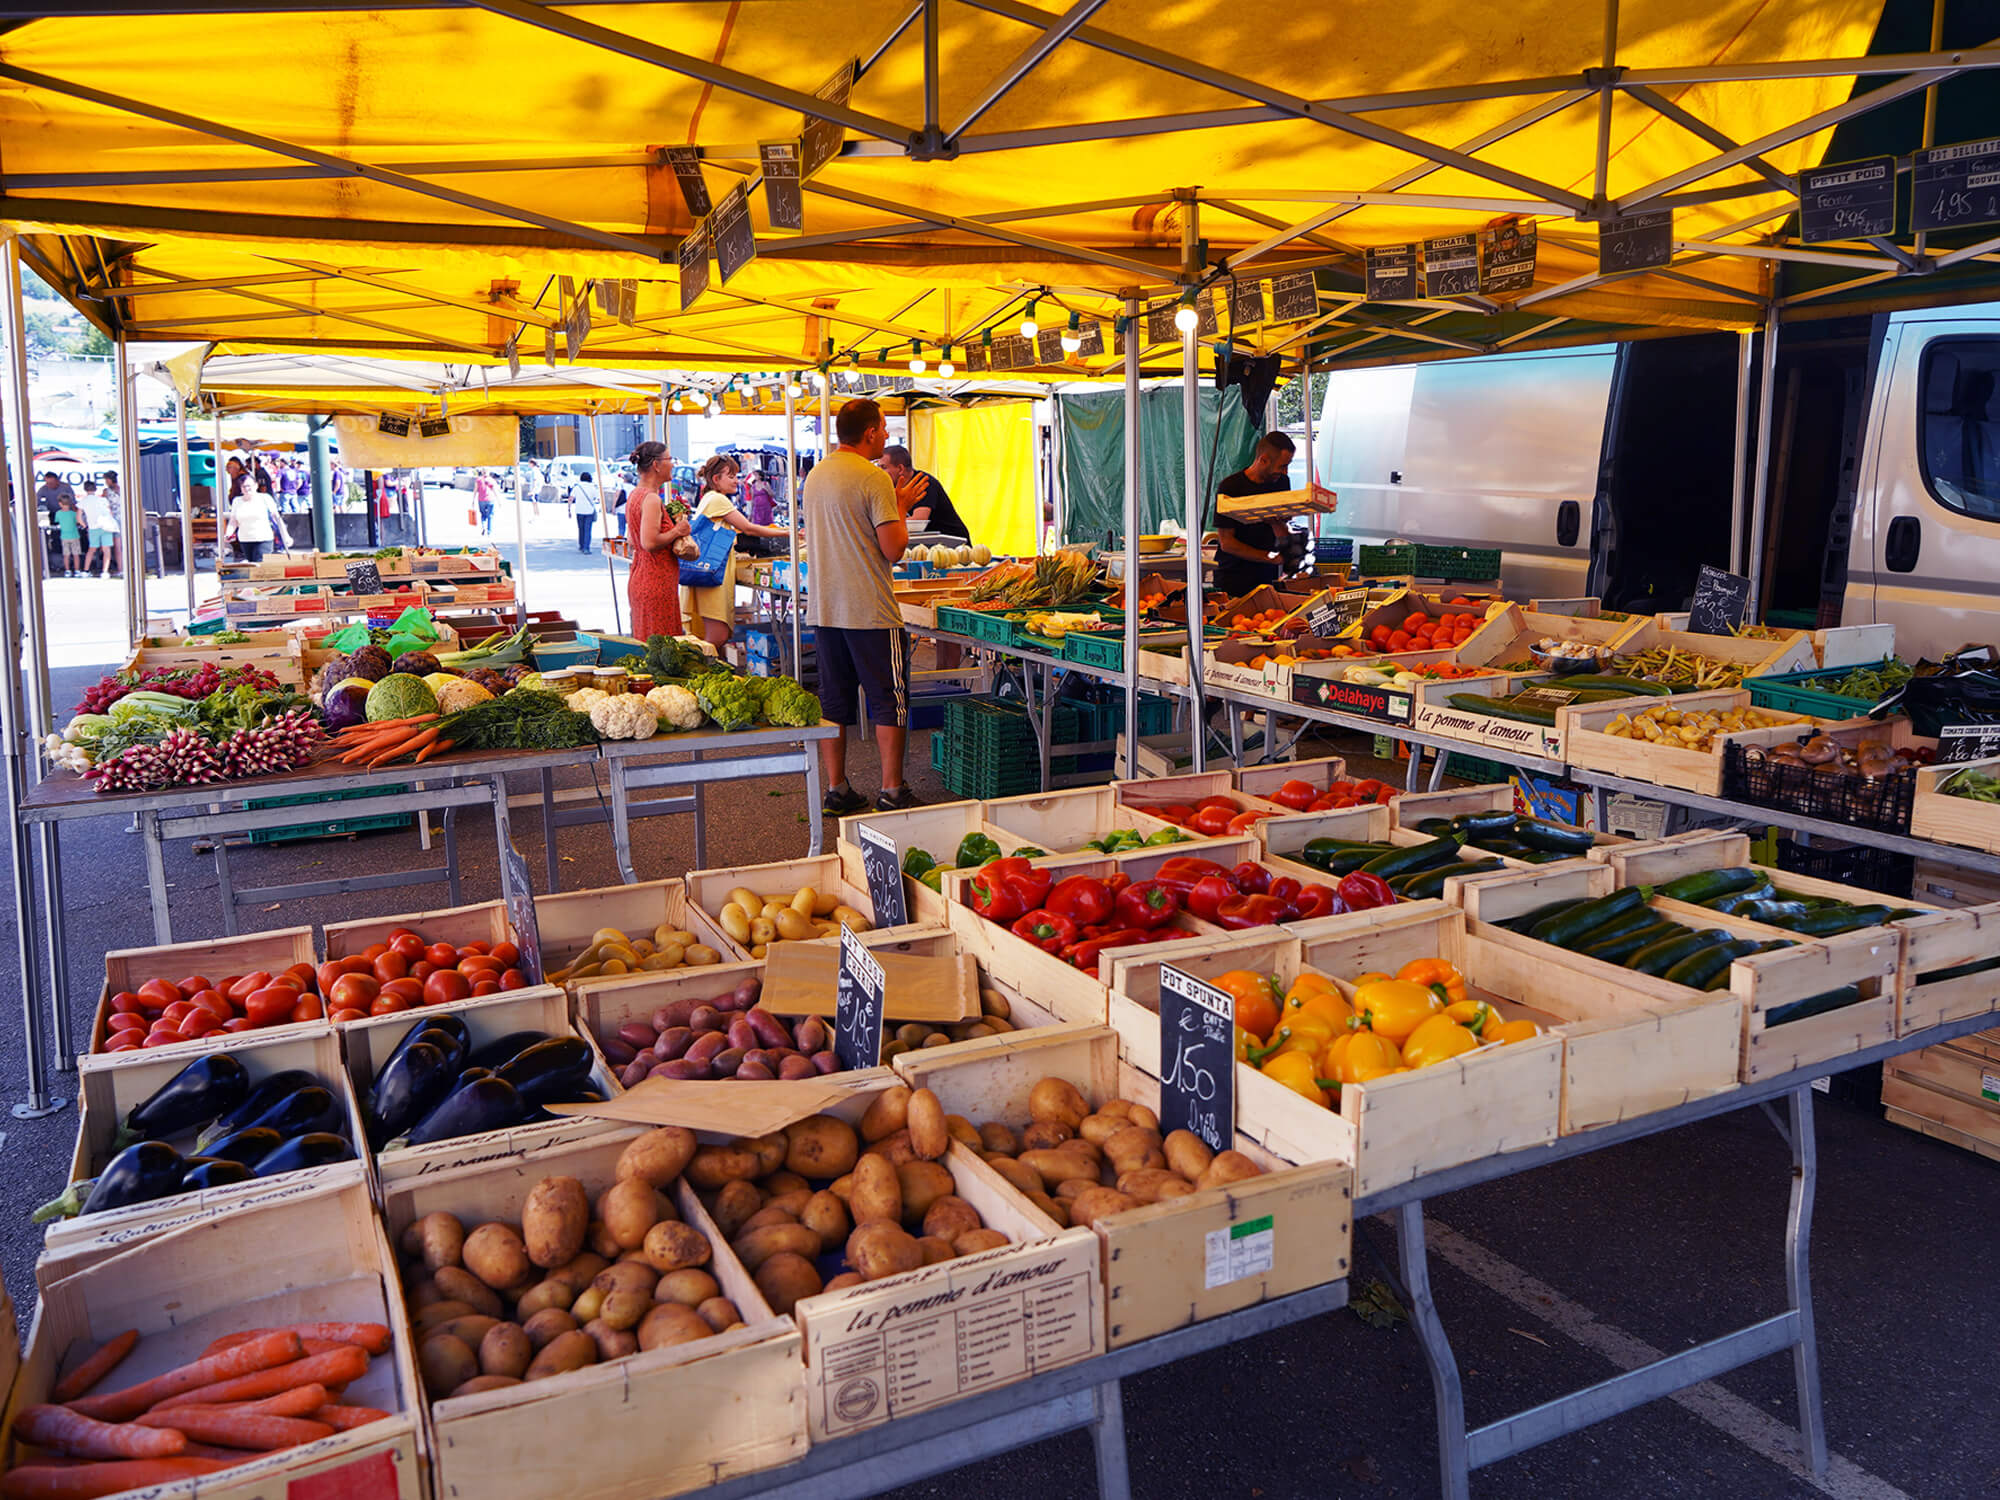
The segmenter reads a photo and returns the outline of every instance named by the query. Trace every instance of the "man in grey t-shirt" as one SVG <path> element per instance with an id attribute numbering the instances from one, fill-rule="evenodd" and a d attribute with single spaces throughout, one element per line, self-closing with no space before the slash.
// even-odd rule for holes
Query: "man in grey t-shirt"
<path id="1" fill-rule="evenodd" d="M 826 786 L 822 809 L 830 816 L 847 816 L 869 805 L 847 782 L 845 726 L 859 723 L 859 701 L 864 691 L 880 754 L 882 785 L 874 806 L 883 811 L 919 805 L 902 780 L 907 730 L 908 639 L 893 592 L 892 568 L 908 545 L 908 514 L 929 483 L 919 474 L 899 488 L 875 464 L 887 443 L 886 423 L 876 402 L 857 398 L 844 404 L 836 416 L 837 447 L 810 473 L 801 490 L 809 574 L 808 615 L 814 628 L 821 703 L 827 718 L 844 730 L 840 736 L 820 743 Z"/>

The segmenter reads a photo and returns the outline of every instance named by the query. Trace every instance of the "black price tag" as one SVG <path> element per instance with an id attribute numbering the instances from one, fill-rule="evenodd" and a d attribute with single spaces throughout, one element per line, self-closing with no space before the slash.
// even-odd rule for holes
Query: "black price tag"
<path id="1" fill-rule="evenodd" d="M 1599 275 L 1645 269 L 1670 264 L 1673 252 L 1673 215 L 1671 209 L 1600 222 L 1598 226 Z"/>
<path id="2" fill-rule="evenodd" d="M 691 146 L 666 147 L 666 156 L 691 218 L 698 221 L 708 216 L 714 207 L 700 165 L 700 154 L 698 148 Z"/>
<path id="3" fill-rule="evenodd" d="M 1743 623 L 1747 612 L 1750 581 L 1747 577 L 1727 572 L 1709 565 L 1702 565 L 1690 609 L 1689 631 L 1701 634 L 1728 634 Z"/>
<path id="4" fill-rule="evenodd" d="M 372 561 L 347 563 L 345 568 L 350 588 L 355 595 L 367 595 L 383 593 L 384 589 L 377 562 Z"/>
<path id="5" fill-rule="evenodd" d="M 1360 619 L 1365 610 L 1368 592 L 1365 587 L 1329 593 L 1310 607 L 1307 614 L 1309 632 L 1313 637 L 1326 638 L 1337 636 Z"/>
<path id="6" fill-rule="evenodd" d="M 2000 221 L 2000 137 L 1919 151 L 1913 155 L 1911 228 L 1918 232 Z"/>
<path id="7" fill-rule="evenodd" d="M 1271 292 L 1271 317 L 1274 322 L 1288 322 L 1308 320 L 1318 316 L 1318 291 L 1313 273 L 1308 271 L 1273 278 L 1269 283 Z"/>
<path id="8" fill-rule="evenodd" d="M 1232 1001 L 1225 991 L 1166 964 L 1160 969 L 1161 1068 L 1162 1082 L 1159 1116 L 1162 1134 L 1185 1128 L 1215 1151 L 1234 1149 L 1234 1025 Z"/>
<path id="9" fill-rule="evenodd" d="M 1895 229 L 1897 170 L 1893 155 L 1807 169 L 1799 173 L 1800 239 L 1807 243 L 1892 235 Z"/>
<path id="10" fill-rule="evenodd" d="M 1196 333 L 1198 338 L 1214 338 L 1220 335 L 1220 326 L 1217 300 L 1214 290 L 1210 288 L 1196 292 L 1194 305 L 1197 313 L 1197 324 Z"/>
<path id="11" fill-rule="evenodd" d="M 680 291 L 680 309 L 686 312 L 709 287 L 709 226 L 700 222 L 685 236 L 677 250 Z"/>
<path id="12" fill-rule="evenodd" d="M 1478 237 L 1472 233 L 1427 239 L 1423 243 L 1423 278 L 1426 298 L 1447 298 L 1476 294 L 1479 289 Z"/>
<path id="13" fill-rule="evenodd" d="M 1146 340 L 1147 344 L 1158 344 L 1178 341 L 1179 333 L 1174 321 L 1174 315 L 1178 304 L 1174 300 L 1150 306 L 1145 312 Z"/>
<path id="14" fill-rule="evenodd" d="M 1515 695 L 1512 701 L 1522 707 L 1554 710 L 1574 703 L 1579 695 L 1578 690 L 1549 686 L 1541 686 L 1527 689 Z"/>
<path id="15" fill-rule="evenodd" d="M 800 147 L 797 142 L 760 142 L 759 149 L 768 222 L 773 229 L 798 231 L 804 229 Z"/>
<path id="16" fill-rule="evenodd" d="M 514 931 L 519 957 L 516 965 L 530 985 L 541 984 L 544 978 L 533 889 L 527 860 L 509 840 L 504 851 L 506 902 L 509 921 Z"/>
<path id="17" fill-rule="evenodd" d="M 840 936 L 840 958 L 838 966 L 834 1050 L 846 1072 L 872 1067 L 879 1063 L 882 1043 L 885 978 L 879 963 L 850 929 L 843 927 Z"/>
<path id="18" fill-rule="evenodd" d="M 1488 222 L 1479 235 L 1480 260 L 1479 289 L 1483 295 L 1513 295 L 1528 291 L 1533 287 L 1538 247 L 1538 235 L 1534 222 L 1517 215 L 1505 215 Z"/>
<path id="19" fill-rule="evenodd" d="M 966 346 L 962 352 L 962 366 L 967 373 L 977 373 L 986 371 L 990 364 L 990 351 L 984 343 L 976 342 Z"/>
<path id="20" fill-rule="evenodd" d="M 721 280 L 725 284 L 756 256 L 756 248 L 745 183 L 738 182 L 720 201 L 710 222 L 710 229 Z"/>
<path id="21" fill-rule="evenodd" d="M 1102 324 L 1094 320 L 1083 320 L 1079 330 L 1081 342 L 1079 354 L 1085 356 L 1103 355 L 1104 351 L 1103 330 Z"/>
<path id="22" fill-rule="evenodd" d="M 2000 724 L 1941 725 L 1938 736 L 1939 742 L 1938 759 L 1940 763 L 1962 763 L 2000 755 Z"/>
<path id="23" fill-rule="evenodd" d="M 810 178 L 838 156 L 844 142 L 845 129 L 840 123 L 808 115 L 802 122 L 800 144 L 802 177 Z M 859 69 L 859 58 L 851 58 L 815 91 L 815 97 L 823 102 L 845 106 Z"/>
<path id="24" fill-rule="evenodd" d="M 877 927 L 900 926 L 909 922 L 902 873 L 895 842 L 885 834 L 865 823 L 857 826 L 864 871 L 872 905 L 874 922 Z"/>
<path id="25" fill-rule="evenodd" d="M 1260 324 L 1265 320 L 1264 281 L 1252 280 L 1233 284 L 1230 293 L 1230 317 L 1233 328 L 1246 328 Z"/>
<path id="26" fill-rule="evenodd" d="M 1061 346 L 1062 330 L 1057 328 L 1040 328 L 1033 346 L 1035 362 L 1040 365 L 1051 366 L 1063 364 L 1067 357 Z"/>
<path id="27" fill-rule="evenodd" d="M 1401 244 L 1368 248 L 1365 253 L 1365 298 L 1370 301 L 1409 300 L 1417 296 L 1417 244 L 1411 242 Z"/>
<path id="28" fill-rule="evenodd" d="M 411 430 L 411 419 L 406 416 L 387 413 L 383 413 L 378 416 L 377 426 L 378 431 L 396 437 L 407 437 Z"/>
<path id="29" fill-rule="evenodd" d="M 451 420 L 446 417 L 420 419 L 418 425 L 419 434 L 425 438 L 449 436 L 451 431 Z"/>

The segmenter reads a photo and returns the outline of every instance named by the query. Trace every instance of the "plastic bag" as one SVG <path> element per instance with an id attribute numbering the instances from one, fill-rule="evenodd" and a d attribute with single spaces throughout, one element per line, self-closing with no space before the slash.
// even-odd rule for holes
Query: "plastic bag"
<path id="1" fill-rule="evenodd" d="M 359 622 L 341 628 L 322 638 L 317 644 L 318 648 L 346 653 L 368 644 L 370 640 L 370 632 L 365 622 Z"/>
<path id="2" fill-rule="evenodd" d="M 2000 724 L 2000 656 L 1991 645 L 1965 646 L 1928 672 L 1929 663 L 1920 663 L 1917 672 L 1899 691 L 1878 703 L 1870 712 L 1878 718 L 1899 709 L 1909 716 L 1914 731 L 1920 736 L 1935 737 L 1943 726 L 1970 724 Z"/>
<path id="3" fill-rule="evenodd" d="M 439 638 L 439 633 L 428 610 L 417 606 L 409 606 L 389 627 L 393 635 L 411 635 L 423 642 L 434 642 Z"/>

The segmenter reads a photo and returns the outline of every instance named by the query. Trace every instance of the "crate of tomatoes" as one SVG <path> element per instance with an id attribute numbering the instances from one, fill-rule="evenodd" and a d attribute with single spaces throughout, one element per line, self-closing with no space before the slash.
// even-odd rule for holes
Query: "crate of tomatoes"
<path id="1" fill-rule="evenodd" d="M 521 954 L 508 925 L 504 903 L 496 901 L 404 917 L 329 924 L 325 930 L 327 956 L 317 972 L 329 1021 L 343 1023 L 424 1006 L 434 1006 L 526 988 L 537 981 L 520 967 Z"/>

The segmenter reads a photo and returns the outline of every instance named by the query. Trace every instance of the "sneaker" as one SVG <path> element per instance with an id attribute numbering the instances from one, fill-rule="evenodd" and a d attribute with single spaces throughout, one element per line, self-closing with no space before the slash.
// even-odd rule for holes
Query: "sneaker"
<path id="1" fill-rule="evenodd" d="M 823 798 L 822 811 L 824 815 L 834 817 L 846 817 L 868 808 L 867 799 L 850 787 L 844 791 L 828 791 Z"/>
<path id="2" fill-rule="evenodd" d="M 873 804 L 876 811 L 885 812 L 909 809 L 925 805 L 906 783 L 892 790 L 884 789 L 878 795 Z"/>

